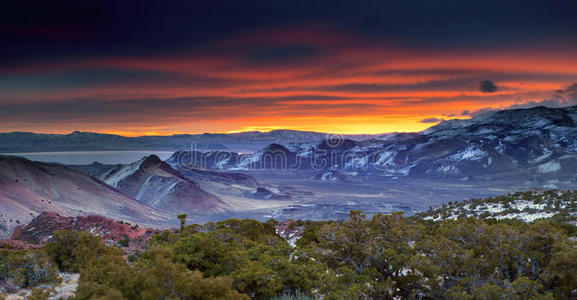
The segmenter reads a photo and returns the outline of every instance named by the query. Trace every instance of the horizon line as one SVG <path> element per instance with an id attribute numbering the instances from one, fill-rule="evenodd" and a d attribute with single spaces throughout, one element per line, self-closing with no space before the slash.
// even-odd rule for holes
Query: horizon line
<path id="1" fill-rule="evenodd" d="M 223 132 L 173 132 L 164 134 L 160 132 L 145 132 L 147 131 L 133 133 L 121 131 L 88 131 L 76 130 L 65 132 L 48 132 L 26 131 L 17 130 L 11 131 L 0 131 L 0 134 L 27 133 L 43 135 L 70 135 L 76 133 L 90 133 L 106 135 L 113 135 L 125 137 L 140 137 L 167 136 L 188 135 L 221 134 L 228 135 L 246 133 L 268 133 L 276 131 L 286 131 L 301 132 L 327 134 L 349 136 L 362 135 L 377 136 L 381 135 L 399 133 L 410 133 L 421 132 L 424 130 L 410 131 L 411 130 L 403 131 L 393 131 L 377 133 L 358 132 L 356 133 L 345 133 L 339 132 L 306 130 L 283 128 L 278 129 L 264 130 L 235 130 Z"/>

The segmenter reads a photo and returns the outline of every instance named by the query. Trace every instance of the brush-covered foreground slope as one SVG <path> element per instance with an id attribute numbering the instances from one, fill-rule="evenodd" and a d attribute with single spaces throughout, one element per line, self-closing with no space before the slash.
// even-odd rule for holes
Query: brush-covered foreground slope
<path id="1" fill-rule="evenodd" d="M 168 214 L 153 208 L 121 193 L 102 182 L 78 171 L 70 169 L 64 166 L 30 161 L 23 158 L 7 156 L 0 156 L 0 235 L 8 235 L 15 226 L 28 223 L 35 216 L 44 211 L 52 211 L 64 216 L 71 216 L 95 214 L 142 224 L 161 224 L 170 218 Z"/>
<path id="2" fill-rule="evenodd" d="M 197 184 L 180 173 L 154 155 L 151 155 L 131 164 L 123 165 L 101 165 L 95 164 L 87 166 L 76 166 L 92 176 L 101 180 L 124 194 L 152 207 L 179 213 L 198 214 L 206 213 L 223 212 L 228 209 L 227 205 L 216 196 L 201 189 Z"/>
<path id="3" fill-rule="evenodd" d="M 512 219 L 530 222 L 540 219 L 548 219 L 555 216 L 560 220 L 573 224 L 577 224 L 577 191 L 565 191 L 550 190 L 546 191 L 535 191 L 519 192 L 490 198 L 480 199 L 472 199 L 467 201 L 457 202 L 451 202 L 434 209 L 430 209 L 426 212 L 416 215 L 427 220 L 432 220 L 457 219 L 463 217 L 476 217 L 484 219 L 495 219 L 499 220 L 508 219 Z"/>
<path id="4" fill-rule="evenodd" d="M 30 289 L 36 287 L 50 292 L 53 274 L 59 272 L 81 272 L 74 298 L 84 299 L 336 299 L 577 299 L 577 272 L 577 227 L 553 221 L 541 220 L 531 223 L 470 219 L 429 222 L 413 218 L 405 218 L 399 213 L 367 217 L 359 211 L 351 211 L 349 219 L 341 221 L 302 221 L 278 223 L 272 219 L 264 223 L 248 219 L 231 219 L 203 224 L 193 224 L 180 230 L 158 232 L 149 238 L 147 246 L 125 258 L 122 250 L 106 245 L 87 232 L 57 231 L 43 250 L 17 251 L 0 250 L 0 258 L 7 264 L 0 264 L 0 280 L 12 281 L 16 287 L 8 293 L 20 293 L 17 288 Z M 3 292 L 0 284 L 0 297 Z"/>

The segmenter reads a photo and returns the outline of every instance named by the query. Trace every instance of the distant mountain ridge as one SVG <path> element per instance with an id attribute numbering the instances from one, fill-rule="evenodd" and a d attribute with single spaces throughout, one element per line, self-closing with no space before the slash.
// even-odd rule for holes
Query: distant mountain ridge
<path id="1" fill-rule="evenodd" d="M 268 132 L 260 132 L 256 131 L 225 134 L 221 133 L 185 134 L 166 136 L 150 136 L 128 137 L 117 135 L 75 131 L 69 134 L 41 134 L 26 132 L 20 132 L 0 133 L 0 153 L 21 152 L 77 151 L 136 150 L 159 150 L 174 151 L 188 149 L 194 146 L 199 150 L 255 151 L 271 143 L 304 142 L 320 141 L 331 135 L 326 133 L 290 130 L 275 130 Z M 377 136 L 373 135 L 361 134 L 359 135 L 346 135 L 347 138 L 358 140 L 368 139 Z"/>
<path id="2" fill-rule="evenodd" d="M 337 170 L 347 176 L 366 175 L 379 175 L 392 177 L 453 178 L 464 180 L 492 180 L 511 176 L 539 182 L 562 180 L 577 180 L 574 170 L 577 170 L 577 106 L 562 108 L 549 108 L 541 106 L 528 109 L 517 109 L 489 112 L 470 119 L 444 121 L 420 133 L 401 133 L 384 135 L 370 140 L 330 139 L 317 142 L 301 142 L 272 144 L 254 153 L 242 154 L 223 151 L 176 153 L 172 158 L 179 157 L 197 164 L 204 163 L 205 167 L 226 170 L 270 169 L 287 166 L 302 170 Z M 271 163 L 285 159 L 281 162 Z"/>

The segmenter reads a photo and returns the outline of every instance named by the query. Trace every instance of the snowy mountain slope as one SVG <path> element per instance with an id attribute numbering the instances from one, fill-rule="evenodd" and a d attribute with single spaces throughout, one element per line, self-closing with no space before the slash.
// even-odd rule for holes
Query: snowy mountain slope
<path id="1" fill-rule="evenodd" d="M 499 220 L 510 219 L 518 220 L 526 222 L 531 222 L 540 219 L 547 219 L 557 216 L 557 219 L 565 221 L 573 224 L 577 224 L 577 191 L 565 191 L 550 190 L 546 191 L 531 191 L 514 193 L 491 198 L 481 199 L 472 199 L 468 201 L 449 203 L 416 215 L 426 220 L 431 220 L 435 221 L 447 219 L 454 219 L 468 217 L 475 217 L 485 219 L 495 219 Z"/>
<path id="2" fill-rule="evenodd" d="M 171 218 L 168 213 L 153 208 L 122 194 L 104 183 L 82 173 L 60 165 L 35 162 L 18 157 L 0 156 L 0 231 L 7 235 L 16 225 L 24 224 L 43 211 L 53 211 L 65 216 L 72 216 L 94 214 L 104 215 L 141 224 L 160 224 Z"/>
<path id="3" fill-rule="evenodd" d="M 271 144 L 266 147 L 254 153 L 240 153 L 225 151 L 208 151 L 204 152 L 198 151 L 179 151 L 174 153 L 172 157 L 166 161 L 173 166 L 180 165 L 186 168 L 209 169 L 237 171 L 248 170 L 256 170 L 260 169 L 265 170 L 287 170 L 296 164 L 298 158 L 296 153 L 279 144 Z"/>
<path id="4" fill-rule="evenodd" d="M 346 176 L 342 174 L 339 171 L 335 170 L 329 169 L 319 173 L 312 177 L 313 180 L 327 181 L 334 182 L 341 182 L 346 180 Z"/>
<path id="5" fill-rule="evenodd" d="M 576 107 L 558 108 L 537 107 L 529 109 L 506 110 L 486 113 L 467 120 L 453 120 L 445 121 L 420 133 L 406 134 L 390 134 L 369 140 L 359 141 L 344 139 L 330 139 L 319 142 L 272 144 L 254 153 L 242 154 L 223 151 L 187 152 L 190 157 L 195 157 L 193 163 L 209 168 L 224 170 L 251 170 L 280 168 L 285 169 L 310 169 L 320 171 L 328 168 L 337 170 L 347 175 L 378 175 L 396 177 L 439 178 L 456 178 L 466 180 L 490 180 L 506 174 L 529 180 L 551 180 L 572 175 L 572 168 L 564 167 L 561 161 L 577 161 L 577 105 Z"/>
<path id="6" fill-rule="evenodd" d="M 179 213 L 197 214 L 211 212 L 225 212 L 228 206 L 217 197 L 203 190 L 194 182 L 184 176 L 154 155 L 151 155 L 131 164 L 111 166 L 107 165 L 75 166 L 92 176 L 101 180 L 126 195 L 134 198 L 141 202 L 156 208 Z"/>

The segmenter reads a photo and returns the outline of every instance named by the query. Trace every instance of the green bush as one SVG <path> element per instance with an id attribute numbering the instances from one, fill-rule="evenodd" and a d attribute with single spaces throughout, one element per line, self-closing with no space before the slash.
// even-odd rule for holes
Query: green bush
<path id="1" fill-rule="evenodd" d="M 348 221 L 298 221 L 304 229 L 303 235 L 294 248 L 276 234 L 274 229 L 275 221 L 229 220 L 201 225 L 191 225 L 176 233 L 165 231 L 153 235 L 145 252 L 130 257 L 128 264 L 119 249 L 106 245 L 91 234 L 65 231 L 55 232 L 53 240 L 42 251 L 0 251 L 0 280 L 12 280 L 23 286 L 33 286 L 53 280 L 57 267 L 64 271 L 81 272 L 76 299 L 283 299 L 574 299 L 577 282 L 577 242 L 570 235 L 576 234 L 575 226 L 568 225 L 569 213 L 560 214 L 552 219 L 526 223 L 516 220 L 479 219 L 472 217 L 434 222 L 412 217 L 406 218 L 400 213 L 378 214 L 369 219 L 359 211 L 351 211 Z M 507 203 L 512 199 L 541 196 L 530 194 L 512 194 L 493 198 L 494 203 Z M 448 206 L 444 206 L 443 214 L 449 214 Z M 557 194 L 545 194 L 553 199 Z"/>
<path id="2" fill-rule="evenodd" d="M 23 288 L 36 286 L 40 284 L 49 284 L 59 282 L 56 266 L 47 254 L 41 250 L 25 250 L 18 251 L 0 250 L 0 281 L 11 281 L 18 286 Z"/>

